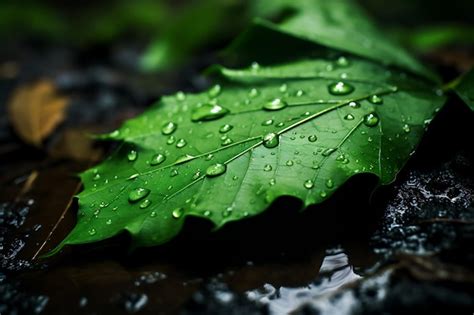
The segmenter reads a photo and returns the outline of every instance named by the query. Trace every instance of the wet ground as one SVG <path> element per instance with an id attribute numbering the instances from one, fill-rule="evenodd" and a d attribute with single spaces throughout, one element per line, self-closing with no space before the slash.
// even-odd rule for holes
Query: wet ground
<path id="1" fill-rule="evenodd" d="M 67 120 L 47 141 L 42 149 L 27 147 L 17 138 L 8 123 L 4 107 L 0 107 L 0 314 L 286 314 L 421 314 L 471 314 L 474 310 L 474 209 L 473 204 L 474 168 L 472 112 L 455 99 L 439 114 L 416 153 L 393 185 L 372 190 L 376 184 L 376 178 L 362 176 L 353 178 L 331 199 L 302 213 L 295 211 L 299 206 L 294 199 L 281 198 L 264 214 L 252 219 L 231 224 L 216 233 L 209 233 L 211 226 L 198 219 L 187 222 L 183 233 L 169 244 L 128 253 L 125 244 L 129 241 L 126 236 L 110 241 L 66 250 L 51 260 L 38 259 L 38 254 L 54 247 L 73 226 L 77 209 L 73 196 L 82 188 L 75 174 L 95 163 L 94 159 L 72 157 L 61 145 L 64 135 L 75 130 L 94 132 L 113 130 L 124 120 L 141 112 L 161 94 L 183 89 L 189 91 L 201 89 L 208 82 L 196 73 L 214 60 L 206 57 L 176 73 L 158 76 L 139 74 L 133 70 L 137 52 L 132 44 L 91 52 L 79 52 L 63 47 L 44 47 L 36 44 L 6 46 L 2 51 L 0 99 L 4 103 L 15 86 L 46 77 L 53 81 L 59 90 L 70 98 Z M 94 152 L 102 156 L 113 148 L 113 143 L 94 147 Z M 445 69 L 448 77 L 455 75 L 455 70 Z"/>

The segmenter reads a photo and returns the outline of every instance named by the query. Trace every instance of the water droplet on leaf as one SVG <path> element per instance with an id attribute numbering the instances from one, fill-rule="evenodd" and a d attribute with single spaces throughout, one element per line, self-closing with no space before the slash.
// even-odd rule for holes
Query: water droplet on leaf
<path id="1" fill-rule="evenodd" d="M 364 116 L 364 123 L 366 126 L 373 127 L 377 125 L 379 121 L 379 119 L 376 113 L 374 112 L 372 113 L 370 113 Z"/>
<path id="2" fill-rule="evenodd" d="M 263 105 L 263 109 L 271 111 L 280 110 L 288 106 L 288 104 L 284 101 L 279 98 L 275 98 L 274 100 L 268 102 Z"/>
<path id="3" fill-rule="evenodd" d="M 273 119 L 269 119 L 264 121 L 263 121 L 261 125 L 264 126 L 268 126 L 273 124 L 274 122 L 274 120 Z"/>
<path id="4" fill-rule="evenodd" d="M 354 120 L 354 116 L 352 114 L 348 114 L 344 116 L 344 119 L 347 120 Z"/>
<path id="5" fill-rule="evenodd" d="M 166 160 L 166 157 L 162 154 L 156 154 L 151 158 L 150 165 L 154 166 L 158 165 L 162 163 Z"/>
<path id="6" fill-rule="evenodd" d="M 306 180 L 304 183 L 304 187 L 308 189 L 310 189 L 314 187 L 314 182 L 310 179 Z"/>
<path id="7" fill-rule="evenodd" d="M 263 143 L 264 147 L 269 148 L 274 148 L 278 146 L 279 144 L 279 136 L 275 133 L 267 133 L 263 138 Z"/>
<path id="8" fill-rule="evenodd" d="M 174 143 L 175 143 L 176 139 L 172 134 L 167 140 L 167 144 L 170 145 Z"/>
<path id="9" fill-rule="evenodd" d="M 199 107 L 195 108 L 191 116 L 191 120 L 196 122 L 199 121 L 208 121 L 218 119 L 224 116 L 229 113 L 229 110 L 221 106 L 216 104 L 207 103 Z"/>
<path id="10" fill-rule="evenodd" d="M 333 188 L 334 186 L 332 179 L 327 179 L 326 182 L 326 187 L 329 188 Z"/>
<path id="11" fill-rule="evenodd" d="M 337 150 L 335 149 L 337 148 L 327 148 L 329 149 L 325 149 L 321 154 L 326 157 L 330 155 Z"/>
<path id="12" fill-rule="evenodd" d="M 221 92 L 221 86 L 218 84 L 215 85 L 211 88 L 209 89 L 208 94 L 210 97 L 214 98 L 218 96 Z"/>
<path id="13" fill-rule="evenodd" d="M 150 192 L 150 190 L 145 188 L 136 188 L 130 192 L 128 198 L 129 202 L 136 202 L 148 196 Z"/>
<path id="14" fill-rule="evenodd" d="M 169 135 L 176 131 L 178 125 L 172 122 L 166 122 L 162 127 L 161 131 L 163 135 Z"/>
<path id="15" fill-rule="evenodd" d="M 182 208 L 177 208 L 172 211 L 172 216 L 174 219 L 178 219 L 182 217 L 184 213 L 184 209 Z"/>
<path id="16" fill-rule="evenodd" d="M 360 108 L 361 104 L 360 106 L 360 103 L 353 101 L 351 101 L 348 105 L 350 106 L 348 107 L 356 108 Z"/>
<path id="17" fill-rule="evenodd" d="M 254 88 L 252 88 L 249 92 L 249 97 L 254 98 L 258 96 L 259 94 L 258 90 Z"/>
<path id="18" fill-rule="evenodd" d="M 173 169 L 172 171 L 171 169 L 170 176 L 170 177 L 174 177 L 178 175 L 179 175 L 179 173 L 177 169 Z"/>
<path id="19" fill-rule="evenodd" d="M 138 152 L 137 151 L 132 149 L 132 151 L 131 149 L 127 155 L 128 160 L 130 161 L 134 161 L 136 160 L 138 156 Z"/>
<path id="20" fill-rule="evenodd" d="M 151 201 L 149 199 L 145 199 L 142 203 L 140 203 L 139 207 L 142 209 L 144 209 L 151 205 Z"/>
<path id="21" fill-rule="evenodd" d="M 184 92 L 180 91 L 176 93 L 176 99 L 179 101 L 184 101 L 186 98 L 186 96 Z"/>
<path id="22" fill-rule="evenodd" d="M 336 61 L 336 65 L 340 67 L 348 67 L 350 64 L 349 60 L 345 57 L 344 56 L 340 56 Z"/>
<path id="23" fill-rule="evenodd" d="M 337 95 L 345 95 L 349 94 L 354 91 L 354 87 L 351 85 L 342 81 L 338 81 L 340 82 L 333 83 L 328 86 L 328 90 L 330 94 Z"/>
<path id="24" fill-rule="evenodd" d="M 224 164 L 217 163 L 210 166 L 206 169 L 206 175 L 209 177 L 213 177 L 221 175 L 226 172 L 226 165 Z"/>
<path id="25" fill-rule="evenodd" d="M 226 133 L 233 129 L 233 126 L 229 124 L 224 124 L 226 125 L 222 125 L 219 130 L 220 133 Z"/>
<path id="26" fill-rule="evenodd" d="M 383 102 L 383 98 L 379 96 L 374 94 L 375 95 L 371 95 L 368 99 L 370 103 L 375 104 L 382 104 Z"/>
<path id="27" fill-rule="evenodd" d="M 186 146 L 187 143 L 185 139 L 179 139 L 176 144 L 176 147 L 179 148 L 184 148 L 182 147 Z"/>

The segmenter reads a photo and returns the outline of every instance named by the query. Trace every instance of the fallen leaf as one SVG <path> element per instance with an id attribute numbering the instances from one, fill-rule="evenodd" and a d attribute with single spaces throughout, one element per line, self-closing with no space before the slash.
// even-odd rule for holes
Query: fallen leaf
<path id="1" fill-rule="evenodd" d="M 49 136 L 52 132 L 65 118 L 65 112 L 68 102 L 67 98 L 59 95 L 53 83 L 48 80 L 42 80 L 36 83 L 20 87 L 15 90 L 8 104 L 8 111 L 9 119 L 15 131 L 22 140 L 29 144 L 40 147 L 43 140 Z"/>
<path id="2" fill-rule="evenodd" d="M 87 135 L 84 130 L 72 129 L 68 129 L 63 132 L 59 140 L 54 144 L 49 152 L 50 155 L 55 158 L 62 158 L 71 159 L 77 161 L 96 161 L 100 158 L 102 153 L 100 149 L 94 147 L 94 139 Z"/>

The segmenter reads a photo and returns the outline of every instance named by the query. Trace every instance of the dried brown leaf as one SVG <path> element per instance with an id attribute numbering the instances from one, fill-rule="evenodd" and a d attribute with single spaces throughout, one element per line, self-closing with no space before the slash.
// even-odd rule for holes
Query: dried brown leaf
<path id="1" fill-rule="evenodd" d="M 87 135 L 85 130 L 73 129 L 67 129 L 62 134 L 59 140 L 55 143 L 49 151 L 50 155 L 55 158 L 62 158 L 69 159 L 81 162 L 86 161 L 97 161 L 101 156 L 102 150 L 94 146 L 94 141 L 91 137 Z"/>
<path id="2" fill-rule="evenodd" d="M 43 140 L 50 135 L 53 131 L 65 118 L 65 112 L 67 107 L 68 101 L 66 97 L 58 95 L 57 91 L 53 83 L 48 80 L 43 80 L 30 85 L 22 86 L 15 90 L 8 104 L 8 111 L 9 119 L 19 137 L 27 143 L 39 147 L 41 146 Z"/>

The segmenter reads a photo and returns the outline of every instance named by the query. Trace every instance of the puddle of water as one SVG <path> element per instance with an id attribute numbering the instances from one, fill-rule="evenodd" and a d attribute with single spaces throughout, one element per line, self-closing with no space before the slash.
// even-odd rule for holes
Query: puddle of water
<path id="1" fill-rule="evenodd" d="M 247 291 L 246 295 L 248 299 L 267 306 L 270 314 L 276 315 L 281 314 L 287 314 L 304 304 L 324 296 L 337 290 L 347 284 L 362 278 L 354 272 L 354 268 L 349 262 L 349 258 L 343 249 L 328 249 L 319 270 L 319 275 L 317 280 L 308 284 L 307 286 L 293 288 L 291 287 L 280 287 L 276 288 L 270 284 L 265 284 L 262 288 L 255 290 Z"/>

